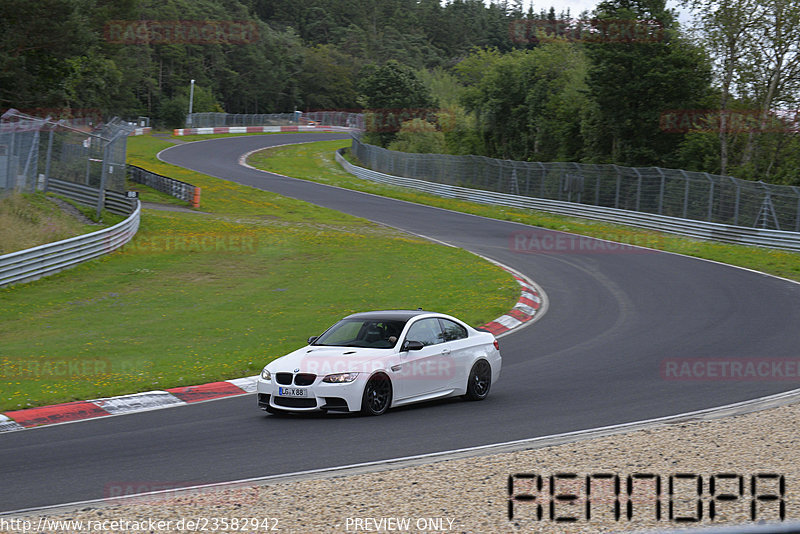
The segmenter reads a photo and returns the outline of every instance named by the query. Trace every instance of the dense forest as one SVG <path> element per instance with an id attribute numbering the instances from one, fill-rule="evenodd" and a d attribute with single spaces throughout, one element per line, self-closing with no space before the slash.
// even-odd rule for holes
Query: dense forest
<path id="1" fill-rule="evenodd" d="M 472 154 L 531 161 L 571 161 L 682 168 L 800 186 L 800 0 L 683 0 L 683 8 L 693 14 L 693 25 L 683 28 L 664 0 L 605 0 L 590 13 L 556 13 L 552 8 L 536 10 L 521 1 L 440 0 L 4 0 L 0 5 L 0 107 L 53 115 L 149 116 L 157 127 L 182 127 L 188 107 L 190 80 L 195 79 L 193 110 L 238 113 L 267 113 L 300 110 L 371 110 L 379 123 L 390 110 L 417 110 L 394 128 L 373 128 L 368 140 L 399 150 Z"/>

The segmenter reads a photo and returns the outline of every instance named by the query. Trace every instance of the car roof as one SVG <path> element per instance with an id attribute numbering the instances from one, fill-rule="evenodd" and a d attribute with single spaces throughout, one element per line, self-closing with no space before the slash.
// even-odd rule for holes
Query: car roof
<path id="1" fill-rule="evenodd" d="M 365 319 L 388 320 L 394 320 L 407 321 L 413 317 L 420 315 L 433 313 L 429 311 L 417 310 L 378 310 L 380 311 L 361 312 L 350 315 L 343 319 Z"/>

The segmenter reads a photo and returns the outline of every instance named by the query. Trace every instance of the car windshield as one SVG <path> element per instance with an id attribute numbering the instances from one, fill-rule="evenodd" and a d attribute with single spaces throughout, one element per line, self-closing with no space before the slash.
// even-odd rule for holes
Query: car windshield
<path id="1" fill-rule="evenodd" d="M 393 348 L 396 344 L 406 322 L 405 320 L 361 319 L 344 319 L 330 328 L 312 343 L 316 346 L 338 346 L 368 348 Z"/>

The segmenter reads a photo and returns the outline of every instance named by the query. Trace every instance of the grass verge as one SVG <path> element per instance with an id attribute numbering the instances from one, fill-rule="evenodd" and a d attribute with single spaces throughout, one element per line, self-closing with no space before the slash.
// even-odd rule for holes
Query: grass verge
<path id="1" fill-rule="evenodd" d="M 270 360 L 302 345 L 308 336 L 315 335 L 347 313 L 371 309 L 420 307 L 452 313 L 475 325 L 492 319 L 508 310 L 518 298 L 518 285 L 507 273 L 462 250 L 440 246 L 358 218 L 165 164 L 154 158 L 158 151 L 172 144 L 146 135 L 128 140 L 130 163 L 203 187 L 203 212 L 192 213 L 145 210 L 138 235 L 122 250 L 42 280 L 0 290 L 0 338 L 4 340 L 0 361 L 0 411 L 214 381 L 256 374 Z"/>
<path id="2" fill-rule="evenodd" d="M 249 164 L 261 169 L 289 176 L 453 210 L 503 220 L 513 221 L 529 225 L 678 253 L 740 266 L 800 281 L 800 254 L 772 249 L 697 240 L 664 233 L 649 231 L 638 228 L 552 214 L 538 211 L 487 205 L 443 198 L 403 188 L 390 186 L 361 180 L 343 170 L 334 159 L 334 150 L 350 146 L 350 141 L 327 141 L 305 145 L 296 145 L 273 148 L 253 154 L 248 160 Z"/>
<path id="3" fill-rule="evenodd" d="M 54 200 L 55 195 L 50 195 L 40 192 L 35 193 L 14 193 L 0 200 L 0 255 L 6 254 L 96 231 L 121 221 L 122 217 L 103 211 L 102 216 L 103 224 L 90 224 L 63 209 Z M 62 201 L 73 206 L 75 214 L 82 213 L 86 219 L 93 220 L 96 216 L 95 210 L 78 205 L 68 199 L 57 197 Z"/>

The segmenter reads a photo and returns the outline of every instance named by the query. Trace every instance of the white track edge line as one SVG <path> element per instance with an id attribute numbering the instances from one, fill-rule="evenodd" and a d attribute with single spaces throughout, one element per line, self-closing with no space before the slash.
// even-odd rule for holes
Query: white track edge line
<path id="1" fill-rule="evenodd" d="M 294 482 L 309 479 L 320 479 L 361 474 L 415 466 L 423 464 L 491 454 L 496 454 L 541 448 L 668 425 L 680 422 L 706 421 L 719 419 L 733 415 L 739 415 L 800 401 L 800 388 L 790 391 L 717 407 L 668 416 L 595 428 L 479 446 L 330 467 L 306 470 L 280 474 L 156 491 L 126 496 L 79 501 L 69 503 L 1 512 L 0 516 L 16 514 L 28 514 L 50 510 L 54 511 L 89 505 L 105 506 L 123 503 L 130 500 L 134 501 L 162 495 L 197 492 L 206 489 L 234 489 L 245 486 L 255 486 Z M 733 413 L 722 414 L 725 410 Z"/>

